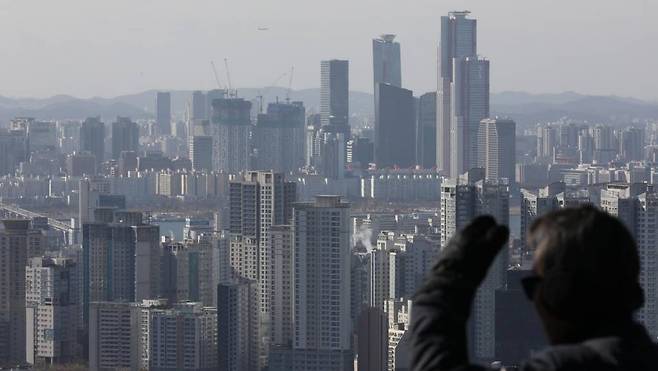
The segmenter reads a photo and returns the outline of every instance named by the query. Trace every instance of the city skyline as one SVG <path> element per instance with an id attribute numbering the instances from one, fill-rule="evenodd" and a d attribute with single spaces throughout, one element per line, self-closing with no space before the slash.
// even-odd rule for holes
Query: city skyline
<path id="1" fill-rule="evenodd" d="M 124 2 L 91 5 L 75 1 L 66 4 L 42 4 L 42 12 L 31 14 L 28 4 L 0 3 L 0 18 L 7 34 L 20 35 L 21 42 L 6 40 L 3 57 L 7 64 L 0 77 L 5 82 L 0 95 L 41 97 L 62 94 L 84 97 L 128 94 L 150 89 L 208 89 L 216 87 L 209 60 L 221 65 L 222 58 L 228 58 L 234 85 L 238 87 L 265 86 L 295 65 L 293 88 L 319 87 L 317 61 L 331 58 L 350 59 L 352 66 L 351 86 L 357 91 L 370 91 L 372 85 L 370 41 L 382 33 L 395 33 L 402 46 L 402 70 L 406 87 L 420 94 L 434 89 L 436 73 L 436 52 L 440 30 L 439 17 L 454 9 L 468 9 L 479 19 L 482 32 L 480 54 L 497 62 L 491 77 L 492 93 L 511 90 L 538 93 L 577 91 L 587 94 L 630 96 L 656 101 L 658 97 L 653 88 L 658 81 L 649 73 L 658 56 L 651 48 L 636 48 L 642 44 L 649 45 L 658 32 L 651 24 L 652 14 L 658 13 L 658 6 L 645 0 L 622 3 L 584 1 L 574 4 L 547 2 L 528 4 L 512 0 L 504 7 L 479 1 L 435 3 L 428 1 L 417 2 L 414 7 L 365 1 L 348 5 L 342 2 L 317 7 L 295 0 L 289 0 L 275 5 L 232 4 L 231 12 L 215 12 L 222 4 L 201 1 L 184 9 L 171 2 L 158 2 L 160 17 L 152 17 L 152 3 L 131 4 L 130 12 L 125 12 Z M 16 21 L 26 16 L 41 27 L 28 27 Z M 267 65 L 254 56 L 255 52 L 267 55 Z M 577 42 L 565 43 L 571 34 L 578 34 Z M 608 73 L 621 67 L 627 72 L 621 74 Z M 220 80 L 226 84 L 224 69 L 220 68 Z M 613 54 L 608 46 L 611 42 L 618 48 Z M 342 27 L 329 29 L 330 24 L 339 22 Z M 50 63 L 42 62 L 46 54 Z M 517 63 L 526 59 L 533 63 Z M 321 21 L 315 14 L 323 13 Z"/>

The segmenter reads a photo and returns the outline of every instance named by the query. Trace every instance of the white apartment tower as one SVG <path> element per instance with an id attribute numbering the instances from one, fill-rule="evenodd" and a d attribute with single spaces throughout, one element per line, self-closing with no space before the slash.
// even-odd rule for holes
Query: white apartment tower
<path id="1" fill-rule="evenodd" d="M 78 288 L 80 284 L 76 264 L 69 259 L 35 257 L 29 260 L 26 270 L 26 359 L 28 363 L 42 367 L 50 364 L 67 362 L 76 360 L 81 354 L 82 346 L 78 342 L 78 331 L 81 327 L 81 303 Z"/>

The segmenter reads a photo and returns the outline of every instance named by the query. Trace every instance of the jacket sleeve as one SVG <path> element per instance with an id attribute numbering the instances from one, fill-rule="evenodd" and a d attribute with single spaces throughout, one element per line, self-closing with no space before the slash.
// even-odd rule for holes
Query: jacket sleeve
<path id="1" fill-rule="evenodd" d="M 466 333 L 466 325 L 470 312 L 470 307 L 477 288 L 470 285 L 458 275 L 442 269 L 442 264 L 447 263 L 440 261 L 434 268 L 431 276 L 427 281 L 422 289 L 417 293 L 413 302 L 410 328 L 412 336 L 411 357 L 412 371 L 438 370 L 442 371 L 473 370 L 484 370 L 484 368 L 469 364 Z"/>
<path id="2" fill-rule="evenodd" d="M 443 250 L 440 258 L 432 270 L 427 280 L 414 297 L 411 316 L 411 370 L 416 371 L 437 370 L 442 371 L 487 370 L 480 366 L 474 365 L 469 362 L 467 346 L 466 328 L 476 290 L 486 275 L 488 268 L 508 236 L 508 229 L 495 224 L 490 218 L 478 218 L 470 226 L 455 236 Z"/>

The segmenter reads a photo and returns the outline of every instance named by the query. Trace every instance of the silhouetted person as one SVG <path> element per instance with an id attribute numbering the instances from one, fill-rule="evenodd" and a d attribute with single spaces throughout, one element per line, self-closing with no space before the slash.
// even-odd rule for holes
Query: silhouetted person
<path id="1" fill-rule="evenodd" d="M 633 320 L 633 313 L 643 305 L 643 293 L 638 281 L 640 266 L 636 244 L 627 229 L 615 218 L 590 206 L 560 210 L 539 218 L 530 229 L 528 244 L 535 252 L 532 275 L 523 279 L 522 284 L 527 295 L 533 301 L 552 346 L 530 358 L 519 368 L 523 371 L 559 371 L 658 370 L 658 346 L 654 344 L 644 328 Z M 476 290 L 485 277 L 488 268 L 507 240 L 509 232 L 505 226 L 497 225 L 493 218 L 484 216 L 476 219 L 449 243 L 424 286 L 417 294 L 412 309 L 412 370 L 482 370 L 486 368 L 469 363 L 466 338 L 466 324 Z"/>

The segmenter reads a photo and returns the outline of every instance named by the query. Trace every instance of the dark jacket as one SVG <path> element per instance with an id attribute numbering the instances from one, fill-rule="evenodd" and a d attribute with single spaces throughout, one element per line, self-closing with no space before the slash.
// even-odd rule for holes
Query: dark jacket
<path id="1" fill-rule="evenodd" d="M 445 371 L 490 370 L 482 366 L 471 364 L 468 357 L 466 335 L 466 326 L 475 292 L 486 273 L 487 261 L 482 262 L 474 261 L 474 257 L 459 251 L 459 246 L 452 246 L 438 262 L 427 281 L 415 297 L 412 308 L 411 337 L 411 370 L 416 371 L 434 370 Z M 614 336 L 595 338 L 577 344 L 552 346 L 530 358 L 519 367 L 523 371 L 658 371 L 658 346 L 652 342 L 646 331 L 641 325 L 629 321 L 627 325 L 622 325 Z"/>

